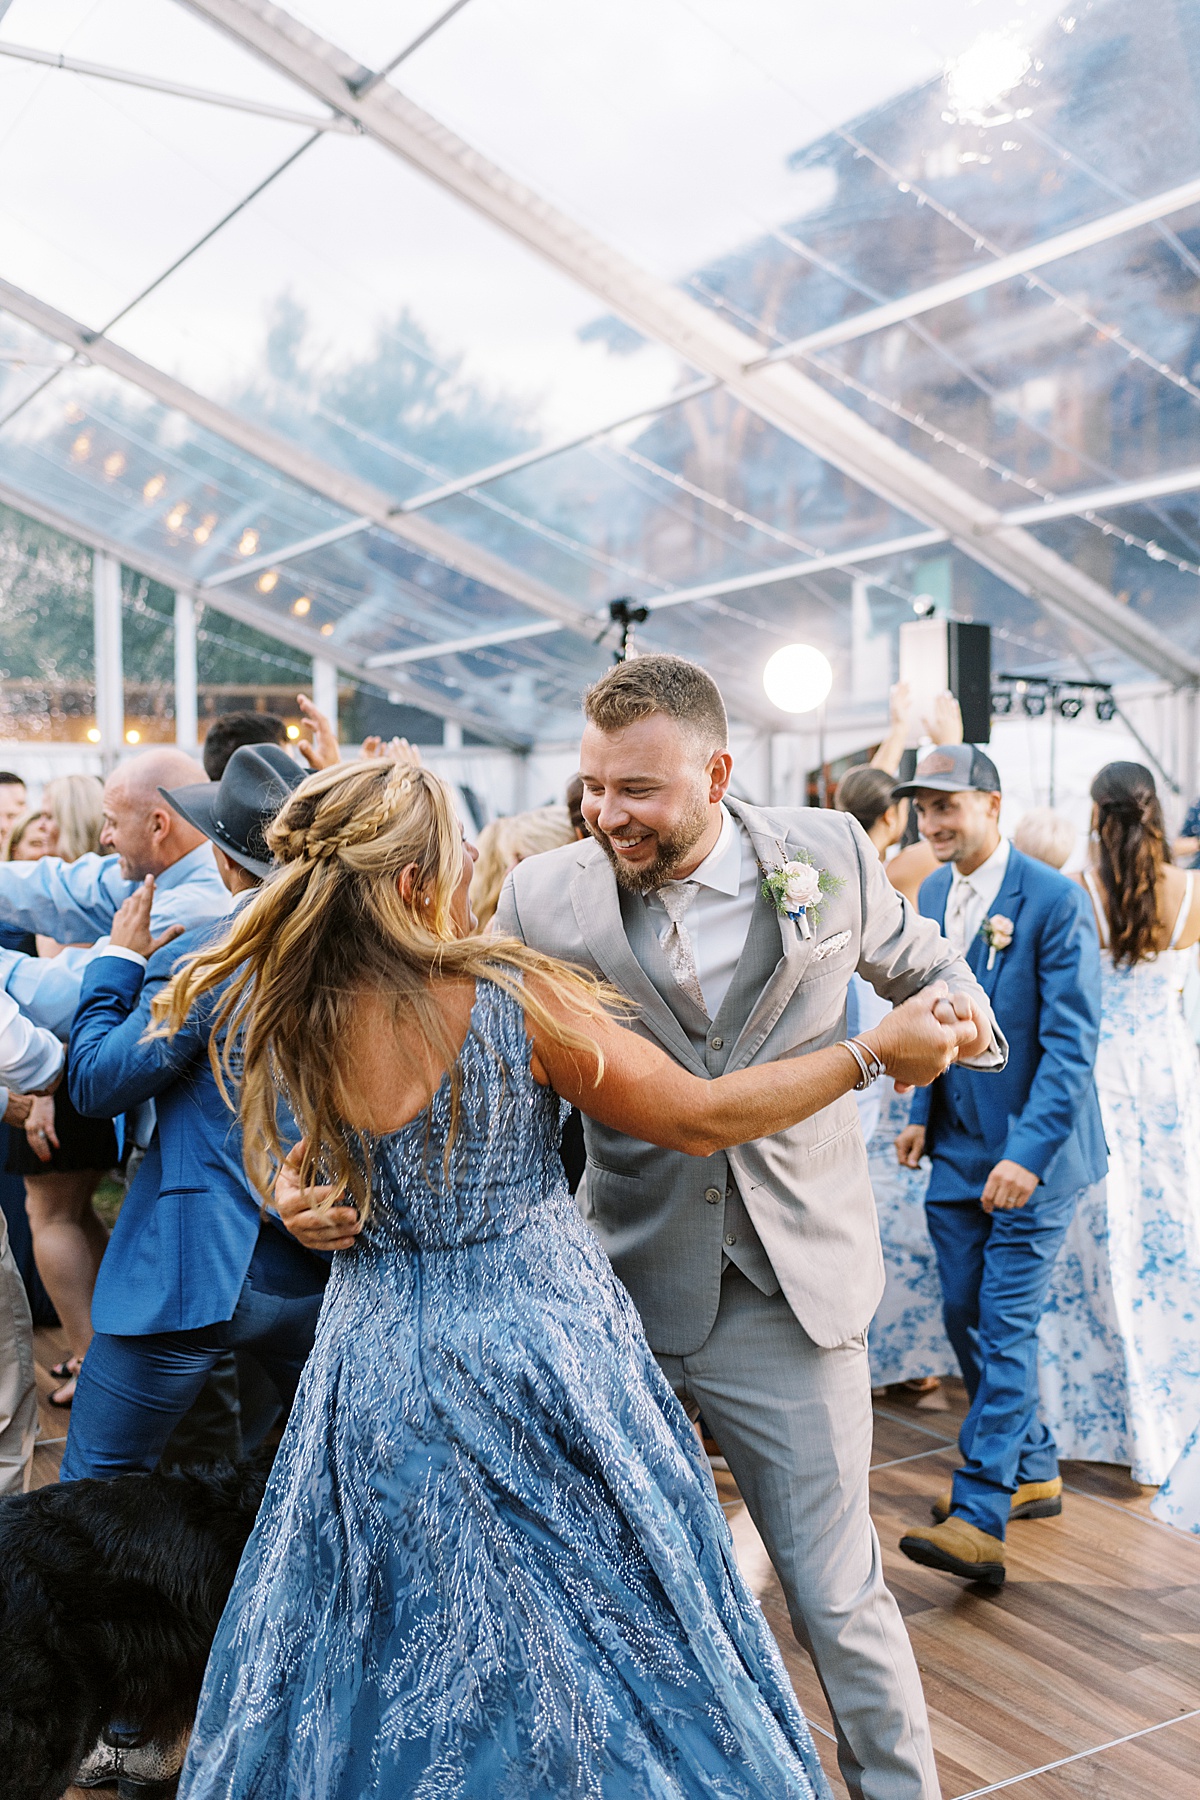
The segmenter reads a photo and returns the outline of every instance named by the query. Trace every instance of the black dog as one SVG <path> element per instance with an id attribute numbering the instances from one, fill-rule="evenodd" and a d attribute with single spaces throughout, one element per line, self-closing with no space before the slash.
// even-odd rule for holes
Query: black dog
<path id="1" fill-rule="evenodd" d="M 78 1481 L 0 1500 L 0 1800 L 58 1800 L 103 1734 L 119 1745 L 177 1743 L 192 1723 L 211 1642 L 265 1488 L 266 1467 L 252 1463 Z"/>

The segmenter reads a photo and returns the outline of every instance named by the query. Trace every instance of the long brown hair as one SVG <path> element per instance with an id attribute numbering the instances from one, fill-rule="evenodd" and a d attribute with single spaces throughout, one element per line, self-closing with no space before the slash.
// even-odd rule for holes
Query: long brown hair
<path id="1" fill-rule="evenodd" d="M 1131 966 L 1154 952 L 1159 928 L 1158 883 L 1161 869 L 1171 858 L 1161 806 L 1151 770 L 1134 762 L 1116 761 L 1103 767 L 1092 784 L 1091 797 L 1097 808 L 1097 870 L 1107 907 L 1113 963 Z"/>
<path id="2" fill-rule="evenodd" d="M 449 791 L 437 775 L 412 764 L 386 761 L 343 764 L 311 775 L 293 792 L 265 834 L 278 867 L 235 916 L 225 938 L 188 958 L 154 1002 L 155 1032 L 175 1033 L 201 996 L 224 985 L 213 1016 L 209 1056 L 222 1091 L 238 1088 L 247 1176 L 265 1198 L 284 1152 L 276 1109 L 282 1095 L 308 1144 L 300 1175 L 303 1183 L 330 1182 L 365 1212 L 369 1205 L 370 1159 L 362 1134 L 348 1127 L 338 1104 L 344 1072 L 339 1060 L 364 994 L 386 998 L 397 1043 L 420 1047 L 451 1073 L 451 1111 L 445 1170 L 459 1117 L 458 1051 L 435 995 L 436 983 L 489 980 L 518 998 L 537 1027 L 589 1060 L 599 1081 L 603 1063 L 595 1041 L 559 1015 L 562 1002 L 577 1016 L 597 1018 L 617 1000 L 602 985 L 511 938 L 459 937 L 450 908 L 464 867 L 462 836 Z"/>

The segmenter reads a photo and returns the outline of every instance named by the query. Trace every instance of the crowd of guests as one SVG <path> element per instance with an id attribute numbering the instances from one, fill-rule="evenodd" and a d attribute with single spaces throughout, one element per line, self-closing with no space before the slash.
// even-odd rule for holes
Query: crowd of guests
<path id="1" fill-rule="evenodd" d="M 836 805 L 855 814 L 884 859 L 889 877 L 975 964 L 1011 1046 L 1008 1079 L 1023 1050 L 1038 1066 L 1005 1135 L 971 1170 L 961 1142 L 985 1136 L 984 1100 L 974 1109 L 970 1077 L 957 1073 L 910 1099 L 889 1086 L 860 1102 L 887 1269 L 887 1287 L 870 1332 L 872 1376 L 879 1392 L 901 1384 L 924 1395 L 947 1375 L 962 1373 L 973 1405 L 960 1447 L 1000 1416 L 1019 1463 L 1011 1516 L 1044 1516 L 1062 1505 L 1057 1457 L 1124 1465 L 1137 1482 L 1161 1488 L 1153 1509 L 1173 1522 L 1200 1531 L 1200 1374 L 1195 1323 L 1200 1314 L 1200 1057 L 1181 1000 L 1200 943 L 1200 882 L 1174 863 L 1152 772 L 1138 763 L 1111 763 L 1097 773 L 1087 857 L 1076 859 L 1077 828 L 1051 807 L 1026 810 L 1007 845 L 998 828 L 1000 778 L 983 756 L 938 774 L 962 749 L 928 757 L 908 785 L 893 780 L 905 734 L 907 695 L 895 691 L 893 734 L 869 765 L 852 768 L 837 786 Z M 997 1150 L 1009 1152 L 1038 1111 L 1052 1122 L 1042 1149 L 1027 1155 L 1031 1185 L 982 1213 L 974 1202 Z M 961 785 L 995 811 L 986 836 L 939 833 L 932 787 Z M 1009 1233 L 1017 1209 L 1058 1219 L 1038 1245 L 1026 1230 L 1019 1252 L 1034 1273 L 1021 1294 L 1015 1247 L 1006 1259 L 997 1227 Z M 1031 936 L 1030 888 L 1063 914 L 1046 932 L 1032 964 L 1021 954 Z M 924 729 L 934 745 L 961 745 L 961 726 L 950 703 Z M 921 845 L 902 849 L 910 806 L 920 812 Z M 967 932 L 949 902 L 962 893 L 975 905 Z M 988 1318 L 989 1285 L 1005 1294 L 1006 1318 Z M 878 998 L 855 982 L 863 1019 L 875 1016 Z M 998 1370 L 999 1399 L 986 1393 L 989 1350 Z M 1072 861 L 1084 863 L 1072 876 L 1037 878 Z M 936 877 L 935 852 L 951 866 L 950 883 Z M 986 1508 L 956 1510 L 988 1525 Z M 1186 859 L 1195 847 L 1186 836 L 1174 851 Z"/>

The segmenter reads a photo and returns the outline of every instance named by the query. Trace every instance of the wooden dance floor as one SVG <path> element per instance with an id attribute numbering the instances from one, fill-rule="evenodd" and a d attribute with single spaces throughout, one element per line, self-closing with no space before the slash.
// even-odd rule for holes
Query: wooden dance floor
<path id="1" fill-rule="evenodd" d="M 1195 1800 L 1200 1794 L 1200 1544 L 1151 1518 L 1147 1498 L 1121 1470 L 1101 1465 L 1064 1464 L 1068 1492 L 1062 1519 L 1015 1524 L 1010 1534 L 1008 1583 L 998 1593 L 976 1590 L 907 1562 L 895 1547 L 907 1526 L 927 1521 L 929 1503 L 948 1483 L 956 1461 L 952 1438 L 965 1403 L 961 1388 L 950 1383 L 939 1407 L 917 1407 L 893 1396 L 876 1406 L 873 1507 L 889 1582 L 905 1614 L 926 1689 L 945 1800 L 1003 1794 L 1013 1800 Z M 844 1800 L 829 1734 L 829 1715 L 808 1658 L 794 1642 L 776 1579 L 729 1476 L 717 1477 L 744 1571 L 760 1597 L 816 1736 L 835 1794 Z M 53 1384 L 47 1370 L 65 1351 L 58 1332 L 37 1332 L 42 1441 L 35 1455 L 35 1485 L 55 1480 L 68 1416 L 43 1404 Z"/>

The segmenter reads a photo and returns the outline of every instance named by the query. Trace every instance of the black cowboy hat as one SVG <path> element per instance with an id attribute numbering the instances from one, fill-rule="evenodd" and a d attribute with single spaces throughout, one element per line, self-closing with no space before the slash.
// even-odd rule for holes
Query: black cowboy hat
<path id="1" fill-rule="evenodd" d="M 244 745 L 233 753 L 219 782 L 208 782 L 158 791 L 183 818 L 216 844 L 227 856 L 257 877 L 266 877 L 272 866 L 263 833 L 293 791 L 307 774 L 280 745 Z"/>

